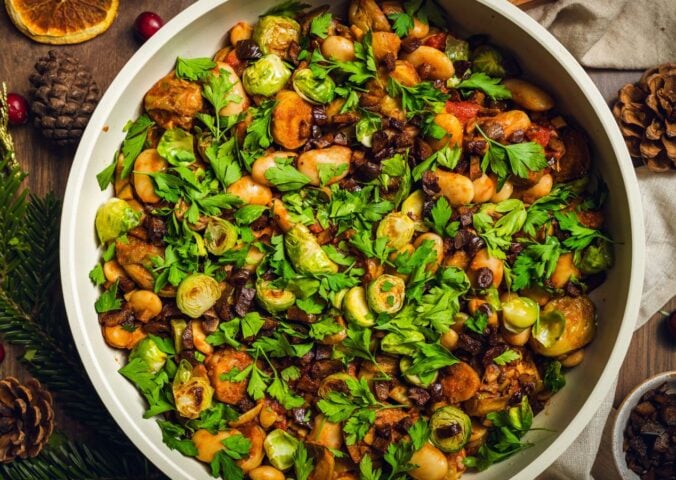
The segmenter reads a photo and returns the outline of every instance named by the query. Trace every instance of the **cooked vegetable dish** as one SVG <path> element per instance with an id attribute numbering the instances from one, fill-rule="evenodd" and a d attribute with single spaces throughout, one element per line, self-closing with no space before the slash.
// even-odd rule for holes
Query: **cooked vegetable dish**
<path id="1" fill-rule="evenodd" d="M 136 385 L 147 401 L 146 418 L 155 417 L 167 446 L 209 465 L 212 476 L 232 480 L 398 480 L 454 480 L 470 469 L 483 470 L 530 446 L 538 434 L 528 434 L 534 416 L 565 383 L 565 371 L 580 364 L 596 330 L 595 306 L 587 294 L 603 281 L 613 262 L 612 242 L 603 231 L 604 182 L 592 173 L 587 137 L 558 112 L 554 98 L 521 77 L 516 60 L 485 36 L 462 38 L 448 28 L 445 15 L 434 2 L 353 0 L 346 11 L 336 13 L 286 0 L 251 23 L 239 22 L 230 29 L 226 46 L 211 58 L 177 58 L 175 68 L 144 95 L 144 114 L 127 125 L 125 138 L 112 163 L 96 177 L 103 190 L 113 184 L 115 196 L 99 208 L 94 221 L 104 256 L 89 276 L 104 289 L 95 306 L 107 345 L 130 352 L 120 373 Z"/>

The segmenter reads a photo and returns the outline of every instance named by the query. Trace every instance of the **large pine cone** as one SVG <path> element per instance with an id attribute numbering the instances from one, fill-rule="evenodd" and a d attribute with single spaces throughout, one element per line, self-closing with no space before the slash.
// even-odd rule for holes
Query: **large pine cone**
<path id="1" fill-rule="evenodd" d="M 618 101 L 612 110 L 619 123 L 628 148 L 632 157 L 643 160 L 652 171 L 665 172 L 676 168 L 676 64 L 672 63 L 648 69 L 637 84 L 627 84 L 618 92 Z"/>
<path id="2" fill-rule="evenodd" d="M 31 107 L 34 114 L 35 124 L 47 138 L 60 146 L 78 143 L 93 111 L 100 97 L 100 92 L 89 70 L 80 64 L 77 59 L 68 54 L 51 50 L 46 57 L 41 57 L 35 65 L 37 72 L 31 75 L 30 80 L 33 87 L 30 92 L 32 103 Z"/>
<path id="3" fill-rule="evenodd" d="M 0 382 L 0 462 L 8 463 L 17 458 L 28 458 L 37 456 L 49 438 L 54 428 L 54 416 L 51 394 L 41 386 L 39 382 L 33 379 L 29 380 L 26 384 L 21 384 L 15 377 L 8 377 Z"/>

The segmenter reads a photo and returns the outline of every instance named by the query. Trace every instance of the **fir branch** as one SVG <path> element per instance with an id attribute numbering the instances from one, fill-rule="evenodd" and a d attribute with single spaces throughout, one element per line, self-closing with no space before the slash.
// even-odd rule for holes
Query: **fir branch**
<path id="1" fill-rule="evenodd" d="M 70 441 L 51 440 L 39 456 L 31 459 L 17 460 L 9 464 L 0 464 L 0 477 L 4 480 L 45 480 L 62 479 L 99 480 L 149 480 L 166 478 L 140 455 L 129 452 L 121 452 L 101 444 L 92 445 L 80 444 Z"/>

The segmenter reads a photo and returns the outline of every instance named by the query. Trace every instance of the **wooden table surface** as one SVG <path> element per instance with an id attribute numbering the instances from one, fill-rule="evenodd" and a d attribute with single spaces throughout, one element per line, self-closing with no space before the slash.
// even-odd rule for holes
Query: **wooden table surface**
<path id="1" fill-rule="evenodd" d="M 33 43 L 14 28 L 4 9 L 0 12 L 0 81 L 6 81 L 9 90 L 27 95 L 29 87 L 28 78 L 38 57 L 44 55 L 52 48 L 61 49 L 78 57 L 83 64 L 90 66 L 95 79 L 103 92 L 118 72 L 139 46 L 132 34 L 132 26 L 135 16 L 145 10 L 155 11 L 167 21 L 194 1 L 190 0 L 174 0 L 161 2 L 146 0 L 137 0 L 133 2 L 122 2 L 118 17 L 106 34 L 80 45 L 55 47 Z M 648 323 L 635 333 L 620 375 L 614 403 L 616 407 L 628 392 L 642 380 L 660 372 L 676 369 L 676 348 L 668 343 L 664 322 L 657 313 Z M 31 125 L 12 129 L 19 161 L 30 174 L 28 185 L 35 194 L 44 194 L 52 190 L 57 196 L 63 197 L 70 165 L 74 154 L 74 148 L 56 148 L 49 146 Z M 636 81 L 640 76 L 640 72 L 590 71 L 591 76 L 607 100 L 612 101 L 620 87 L 625 83 Z M 16 375 L 25 376 L 24 372 L 14 359 L 15 351 L 9 347 L 7 356 L 0 368 L 0 376 Z M 669 312 L 676 307 L 676 298 L 662 309 Z M 71 422 L 63 418 L 60 422 L 68 428 Z"/>

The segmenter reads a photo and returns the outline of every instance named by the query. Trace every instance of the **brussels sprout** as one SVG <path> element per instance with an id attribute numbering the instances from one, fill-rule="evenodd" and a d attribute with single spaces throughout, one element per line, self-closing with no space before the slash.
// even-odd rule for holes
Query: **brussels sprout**
<path id="1" fill-rule="evenodd" d="M 191 134 L 180 128 L 174 128 L 165 131 L 161 138 L 157 147 L 157 153 L 163 158 L 173 165 L 187 165 L 193 163 L 196 159 L 194 151 L 194 142 Z"/>
<path id="2" fill-rule="evenodd" d="M 288 310 L 295 302 L 296 298 L 295 294 L 289 290 L 276 288 L 268 281 L 263 280 L 256 283 L 256 298 L 261 307 L 271 313 L 275 313 Z"/>
<path id="3" fill-rule="evenodd" d="M 238 237 L 237 228 L 231 223 L 219 217 L 211 217 L 207 224 L 204 235 L 204 241 L 206 249 L 212 254 L 217 255 L 221 255 L 235 247 Z"/>
<path id="4" fill-rule="evenodd" d="M 217 281 L 213 278 L 205 274 L 195 273 L 183 279 L 179 285 L 176 294 L 176 304 L 180 311 L 191 318 L 198 318 L 214 305 L 221 295 L 221 290 Z"/>
<path id="5" fill-rule="evenodd" d="M 583 251 L 577 266 L 583 274 L 588 275 L 599 273 L 603 271 L 608 270 L 614 265 L 614 257 L 612 245 L 608 241 L 602 240 L 596 244 L 590 245 Z"/>
<path id="6" fill-rule="evenodd" d="M 300 33 L 300 25 L 293 18 L 278 16 L 266 16 L 261 18 L 255 26 L 253 33 L 253 39 L 258 45 L 264 55 L 270 54 L 274 54 L 284 58 L 286 55 L 291 42 L 299 43 Z"/>
<path id="7" fill-rule="evenodd" d="M 134 347 L 130 354 L 129 359 L 130 361 L 136 358 L 143 360 L 148 367 L 151 373 L 154 374 L 158 373 L 164 366 L 167 359 L 167 355 L 159 349 L 155 342 L 150 338 L 145 338 Z"/>
<path id="8" fill-rule="evenodd" d="M 174 346 L 177 353 L 180 353 L 183 349 L 183 345 L 182 338 L 186 328 L 187 328 L 187 321 L 180 319 L 174 319 L 169 321 L 171 326 L 173 336 Z"/>
<path id="9" fill-rule="evenodd" d="M 548 349 L 555 345 L 563 335 L 565 330 L 565 316 L 559 311 L 556 310 L 543 313 L 535 324 L 532 329 L 532 338 L 538 342 L 544 349 Z"/>
<path id="10" fill-rule="evenodd" d="M 582 348 L 592 341 L 596 328 L 596 313 L 594 304 L 588 297 L 583 295 L 576 297 L 562 297 L 552 300 L 545 305 L 539 321 L 533 326 L 530 344 L 535 352 L 546 357 L 557 357 Z"/>
<path id="11" fill-rule="evenodd" d="M 540 315 L 540 311 L 538 303 L 531 299 L 526 297 L 514 296 L 502 304 L 502 316 L 504 325 L 507 330 L 513 333 L 518 333 L 527 328 L 529 328 L 536 323 Z"/>
<path id="12" fill-rule="evenodd" d="M 331 77 L 327 75 L 323 79 L 316 77 L 308 67 L 297 71 L 294 76 L 292 81 L 293 87 L 297 94 L 305 100 L 311 103 L 322 104 L 330 103 L 334 99 L 335 93 L 335 83 Z"/>
<path id="13" fill-rule="evenodd" d="M 448 34 L 446 38 L 445 53 L 453 62 L 458 61 L 465 61 L 469 59 L 469 44 L 465 41 Z"/>
<path id="14" fill-rule="evenodd" d="M 322 249 L 317 240 L 305 225 L 298 223 L 287 232 L 284 239 L 286 252 L 291 262 L 298 272 L 307 274 L 328 273 L 336 273 L 339 267 L 332 261 Z"/>
<path id="15" fill-rule="evenodd" d="M 342 306 L 346 295 L 349 290 L 350 289 L 344 288 L 337 292 L 331 292 L 331 305 L 338 310 L 342 310 Z"/>
<path id="16" fill-rule="evenodd" d="M 400 212 L 392 212 L 380 221 L 376 233 L 377 237 L 388 237 L 388 246 L 399 250 L 410 242 L 415 232 L 415 222 L 404 213 Z"/>
<path id="17" fill-rule="evenodd" d="M 403 279 L 389 274 L 384 274 L 369 283 L 367 290 L 368 305 L 374 312 L 379 313 L 396 314 L 403 306 L 406 286 Z"/>
<path id="18" fill-rule="evenodd" d="M 425 197 L 423 190 L 416 190 L 408 196 L 403 202 L 401 206 L 401 212 L 416 222 L 422 221 L 423 217 L 423 212 Z"/>
<path id="19" fill-rule="evenodd" d="M 285 431 L 280 429 L 275 429 L 266 436 L 264 443 L 264 449 L 268 459 L 273 466 L 278 469 L 283 471 L 291 468 L 294 462 L 294 456 L 300 441 Z"/>
<path id="20" fill-rule="evenodd" d="M 406 380 L 415 386 L 426 388 L 436 381 L 438 377 L 438 370 L 431 370 L 423 373 L 419 375 L 415 375 L 407 374 L 406 371 L 411 367 L 412 363 L 411 359 L 408 357 L 402 357 L 399 364 L 401 372 L 403 373 Z"/>
<path id="21" fill-rule="evenodd" d="M 425 336 L 420 332 L 413 330 L 407 330 L 405 331 L 388 333 L 381 341 L 381 348 L 384 352 L 402 355 L 407 355 L 412 356 L 418 351 L 418 344 L 425 343 Z"/>
<path id="22" fill-rule="evenodd" d="M 367 115 L 360 119 L 355 126 L 355 134 L 358 141 L 366 147 L 371 148 L 373 135 L 382 128 L 381 118 L 379 116 Z"/>
<path id="23" fill-rule="evenodd" d="M 475 49 L 472 54 L 472 69 L 478 72 L 482 72 L 493 77 L 499 77 L 501 78 L 506 76 L 506 72 L 503 66 L 503 56 L 499 50 L 492 46 L 486 45 L 482 45 Z"/>
<path id="24" fill-rule="evenodd" d="M 291 71 L 278 55 L 270 54 L 263 57 L 245 69 L 243 75 L 243 84 L 248 93 L 254 95 L 273 96 L 283 88 L 291 76 Z"/>
<path id="25" fill-rule="evenodd" d="M 172 388 L 176 409 L 179 414 L 185 418 L 194 419 L 199 417 L 201 412 L 211 407 L 214 390 L 210 383 L 206 369 L 203 365 L 199 365 L 193 368 L 189 361 L 183 359 L 180 363 L 173 381 Z"/>
<path id="26" fill-rule="evenodd" d="M 446 406 L 435 411 L 430 418 L 430 426 L 431 432 L 430 439 L 434 445 L 444 452 L 451 453 L 459 451 L 469 441 L 472 431 L 472 426 L 470 417 L 457 407 L 451 406 Z"/>
<path id="27" fill-rule="evenodd" d="M 323 379 L 318 390 L 318 393 L 321 398 L 326 398 L 331 391 L 344 391 L 346 387 L 345 386 L 348 379 L 355 378 L 350 375 L 344 372 L 339 372 L 330 375 Z"/>
<path id="28" fill-rule="evenodd" d="M 364 288 L 360 286 L 356 286 L 348 290 L 344 297 L 342 304 L 342 307 L 345 318 L 350 322 L 363 327 L 372 327 L 375 323 L 375 318 L 373 314 L 369 309 L 366 297 L 366 293 Z"/>
<path id="29" fill-rule="evenodd" d="M 113 240 L 122 235 L 131 229 L 139 225 L 141 216 L 140 212 L 136 212 L 126 201 L 118 198 L 112 198 L 99 208 L 96 214 L 95 221 L 95 225 L 99 240 L 103 243 Z"/>

